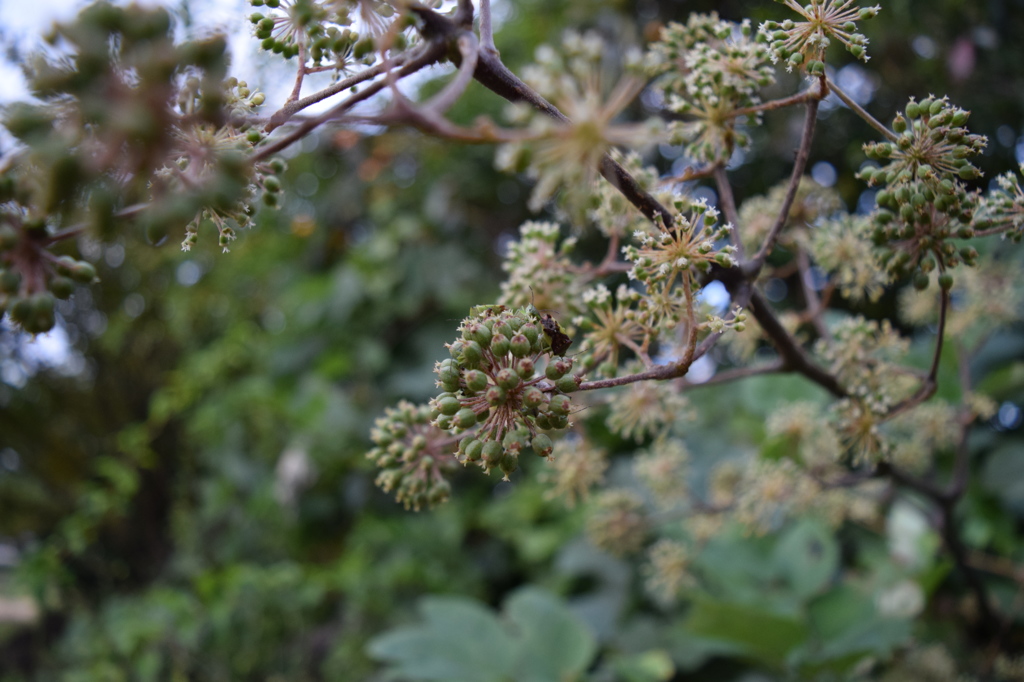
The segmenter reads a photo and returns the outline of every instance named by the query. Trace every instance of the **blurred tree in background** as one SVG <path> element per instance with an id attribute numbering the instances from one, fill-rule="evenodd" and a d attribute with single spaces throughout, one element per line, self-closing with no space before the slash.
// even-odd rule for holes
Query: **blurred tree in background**
<path id="1" fill-rule="evenodd" d="M 1003 273 L 1003 286 L 953 291 L 953 312 L 993 299 L 947 335 L 977 350 L 961 364 L 950 341 L 935 365 L 939 391 L 901 441 L 915 444 L 951 420 L 935 404 L 973 401 L 958 382 L 965 374 L 986 405 L 961 449 L 971 454 L 962 490 L 944 498 L 944 481 L 959 477 L 957 447 L 934 445 L 933 462 L 909 483 L 872 469 L 883 489 L 862 516 L 833 524 L 820 509 L 771 519 L 762 533 L 725 522 L 698 544 L 658 480 L 712 487 L 751 458 L 773 464 L 806 457 L 823 419 L 787 405 L 825 404 L 828 392 L 802 376 L 770 374 L 696 389 L 671 425 L 683 438 L 668 440 L 617 428 L 612 408 L 596 399 L 574 417 L 586 433 L 556 443 L 553 464 L 531 457 L 506 483 L 457 466 L 448 503 L 414 515 L 376 487 L 377 469 L 366 459 L 373 420 L 401 399 L 423 404 L 436 395 L 434 365 L 471 307 L 499 299 L 502 261 L 526 220 L 561 220 L 583 258 L 600 261 L 605 248 L 598 230 L 573 225 L 573 206 L 541 201 L 540 218 L 528 208 L 535 185 L 529 174 L 497 171 L 493 145 L 459 144 L 424 125 L 387 127 L 370 115 L 312 129 L 250 174 L 230 151 L 208 159 L 213 174 L 188 178 L 195 166 L 164 170 L 163 153 L 184 144 L 171 133 L 166 103 L 201 130 L 219 130 L 237 116 L 255 116 L 262 94 L 230 77 L 218 37 L 176 44 L 167 37 L 174 13 L 97 5 L 63 30 L 57 44 L 94 57 L 66 70 L 33 62 L 34 94 L 56 106 L 8 105 L 3 120 L 20 144 L 4 151 L 5 219 L 54 257 L 10 256 L 6 271 L 47 272 L 49 290 L 74 289 L 50 314 L 41 298 L 0 326 L 0 598 L 30 617 L 0 620 L 0 680 L 541 680 L 1024 679 L 1021 414 L 1024 386 L 1019 249 L 996 237 L 977 245 L 985 272 Z M 856 25 L 869 38 L 869 63 L 836 51 L 827 76 L 887 125 L 911 98 L 948 95 L 990 144 L 973 162 L 984 174 L 980 189 L 1024 159 L 1024 2 L 887 1 L 878 18 Z M 714 10 L 725 20 L 782 21 L 790 10 L 774 2 L 525 0 L 494 5 L 501 60 L 520 76 L 545 44 L 561 47 L 567 29 L 600 34 L 616 62 L 659 38 L 662 27 Z M 832 96 L 821 103 L 807 173 L 852 213 L 873 211 L 876 191 L 857 177 L 876 131 Z M 738 203 L 763 199 L 790 176 L 804 113 L 798 107 L 766 112 L 746 149 L 725 158 Z M 826 321 L 831 327 L 850 313 L 894 322 L 922 376 L 932 360 L 936 320 L 907 320 L 912 272 L 872 298 L 834 295 Z M 359 2 L 330 4 L 350 10 L 363 37 L 332 35 L 322 58 L 370 63 L 388 22 L 408 4 Z M 787 243 L 757 284 L 781 312 L 803 309 L 807 294 Z M 505 122 L 506 101 L 472 82 L 445 116 L 468 131 L 481 115 Z M 666 141 L 645 151 L 644 163 L 670 178 L 697 166 L 684 145 Z M 96 88 L 111 34 L 132 77 L 123 90 Z M 770 364 L 768 343 L 756 350 L 737 335 L 709 356 L 726 374 L 744 353 Z M 454 8 L 419 12 L 407 39 L 427 45 Z M 245 141 L 257 154 L 320 115 L 301 112 L 281 128 Z M 650 87 L 621 109 L 625 121 L 665 115 Z M 780 67 L 763 101 L 800 92 L 808 80 Z M 423 77 L 415 99 L 443 96 L 455 70 L 450 66 Z M 581 307 L 550 305 L 575 338 L 569 358 L 582 347 Z M 50 327 L 68 350 L 46 356 L 28 332 Z M 588 466 L 610 489 L 575 500 Z M 121 150 L 91 167 L 68 148 Z M 711 176 L 685 185 L 695 195 L 721 202 Z M 279 3 L 254 3 L 254 32 Z M 757 499 L 768 499 L 773 471 L 764 470 Z M 12 208 L 18 204 L 45 208 L 45 216 Z M 550 293 L 537 281 L 538 309 Z M 680 397 L 656 394 L 655 407 Z"/>

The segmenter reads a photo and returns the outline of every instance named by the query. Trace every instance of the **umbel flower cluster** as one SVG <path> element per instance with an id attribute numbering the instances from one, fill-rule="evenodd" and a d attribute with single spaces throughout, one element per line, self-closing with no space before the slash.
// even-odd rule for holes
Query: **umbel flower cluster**
<path id="1" fill-rule="evenodd" d="M 911 98 L 904 115 L 898 113 L 893 122 L 892 141 L 867 144 L 864 149 L 868 157 L 885 165 L 863 169 L 859 176 L 870 184 L 884 186 L 875 196 L 879 209 L 873 215 L 875 226 L 873 237 L 877 245 L 884 247 L 883 261 L 896 276 L 914 275 L 916 287 L 927 287 L 929 273 L 938 267 L 944 274 L 940 282 L 947 290 L 952 280 L 945 271 L 962 262 L 973 265 L 978 252 L 971 246 L 959 246 L 953 241 L 973 238 L 975 231 L 972 222 L 980 200 L 977 193 L 969 191 L 963 182 L 977 179 L 981 172 L 968 159 L 984 150 L 986 137 L 970 133 L 965 126 L 970 113 L 949 103 L 948 99 L 930 97 L 918 102 Z"/>
<path id="2" fill-rule="evenodd" d="M 499 305 L 480 307 L 461 324 L 461 337 L 448 346 L 451 357 L 437 364 L 438 386 L 444 390 L 430 402 L 435 427 L 462 437 L 458 440 L 458 460 L 464 464 L 475 463 L 486 471 L 498 468 L 506 477 L 518 468 L 519 455 L 530 448 L 541 457 L 549 457 L 554 446 L 546 431 L 566 429 L 572 405 L 568 394 L 578 390 L 580 379 L 572 373 L 573 359 L 564 357 L 570 340 L 550 315 L 542 317 L 533 307 L 511 310 Z"/>

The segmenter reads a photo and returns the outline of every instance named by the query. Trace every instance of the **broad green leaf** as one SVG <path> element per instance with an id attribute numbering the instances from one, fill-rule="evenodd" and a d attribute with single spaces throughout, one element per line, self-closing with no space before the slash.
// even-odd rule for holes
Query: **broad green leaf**
<path id="1" fill-rule="evenodd" d="M 420 610 L 425 622 L 421 624 L 397 629 L 376 638 L 368 644 L 369 655 L 391 664 L 390 673 L 399 679 L 412 680 L 435 680 L 449 682 L 497 682 L 508 678 L 517 655 L 517 645 L 490 611 L 475 601 L 459 597 L 431 597 L 421 601 Z"/>
<path id="2" fill-rule="evenodd" d="M 521 640 L 519 648 L 520 658 L 516 665 L 514 679 L 520 682 L 559 682 L 579 679 L 592 660 L 596 651 L 596 642 L 594 636 L 579 617 L 573 614 L 562 601 L 545 591 L 531 586 L 518 591 L 508 599 L 505 605 L 506 615 L 514 625 Z"/>
<path id="3" fill-rule="evenodd" d="M 810 597 L 823 590 L 836 574 L 839 561 L 839 550 L 836 542 L 829 529 L 822 524 L 811 519 L 804 519 L 791 527 L 783 536 L 775 547 L 774 560 L 779 572 L 786 577 L 792 590 L 802 597 Z"/>
<path id="4" fill-rule="evenodd" d="M 809 634 L 805 623 L 795 618 L 775 614 L 753 607 L 735 604 L 703 597 L 696 600 L 686 622 L 687 629 L 694 634 L 733 643 L 739 646 L 744 653 L 770 666 L 782 668 L 788 653 L 803 643 Z"/>

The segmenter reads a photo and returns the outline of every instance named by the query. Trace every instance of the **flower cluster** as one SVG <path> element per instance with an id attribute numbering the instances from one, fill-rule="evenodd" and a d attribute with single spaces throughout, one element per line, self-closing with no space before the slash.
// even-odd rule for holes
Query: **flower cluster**
<path id="1" fill-rule="evenodd" d="M 997 186 L 982 202 L 979 213 L 974 225 L 979 230 L 1002 231 L 1015 242 L 1020 242 L 1024 234 L 1024 189 L 1021 184 L 1021 176 L 1024 172 L 1024 164 L 1021 164 L 1020 173 L 1016 174 L 1009 172 L 1000 175 L 996 180 Z"/>
<path id="2" fill-rule="evenodd" d="M 498 467 L 506 477 L 518 468 L 519 455 L 529 447 L 541 457 L 550 457 L 554 443 L 544 431 L 565 429 L 569 424 L 571 401 L 568 395 L 580 386 L 580 378 L 571 373 L 573 362 L 558 345 L 560 328 L 550 317 L 542 318 L 533 308 L 512 310 L 499 305 L 479 306 L 461 325 L 461 338 L 448 346 L 451 357 L 437 364 L 438 385 L 444 391 L 430 401 L 434 426 L 455 435 L 465 434 L 458 442 L 458 458 L 463 464 L 476 463 L 487 472 Z M 548 360 L 542 374 L 537 371 L 540 358 Z"/>
<path id="3" fill-rule="evenodd" d="M 664 73 L 657 83 L 669 110 L 689 120 L 671 124 L 670 135 L 673 143 L 686 145 L 687 154 L 692 158 L 710 163 L 727 161 L 736 147 L 745 147 L 749 142 L 748 136 L 737 128 L 736 110 L 758 104 L 757 90 L 774 82 L 774 70 L 768 62 L 768 52 L 764 46 L 751 39 L 751 29 L 748 22 L 737 24 L 720 20 L 716 13 L 706 14 L 692 14 L 686 24 L 671 23 L 663 30 L 660 41 L 653 45 L 652 50 Z"/>
<path id="4" fill-rule="evenodd" d="M 188 251 L 197 243 L 200 226 L 205 224 L 217 228 L 219 245 L 225 253 L 236 236 L 236 228 L 251 226 L 251 220 L 256 211 L 256 200 L 262 195 L 262 203 L 268 207 L 277 207 L 281 184 L 277 176 L 285 170 L 284 160 L 278 158 L 253 166 L 243 162 L 243 154 L 265 139 L 263 133 L 252 124 L 250 117 L 253 111 L 264 102 L 264 94 L 249 89 L 246 82 L 228 78 L 218 90 L 227 116 L 216 124 L 195 119 L 195 115 L 204 105 L 209 96 L 199 79 L 188 78 L 178 94 L 177 103 L 181 114 L 180 123 L 174 128 L 175 144 L 171 153 L 173 162 L 157 173 L 160 183 L 154 191 L 171 194 L 196 188 L 224 186 L 218 201 L 206 204 L 185 226 L 186 235 L 181 250 Z"/>
<path id="5" fill-rule="evenodd" d="M 885 185 L 875 196 L 879 209 L 873 214 L 875 243 L 885 248 L 882 258 L 889 270 L 897 275 L 913 274 L 916 287 L 923 288 L 929 284 L 927 274 L 938 268 L 946 275 L 940 282 L 947 290 L 953 279 L 945 271 L 963 262 L 971 266 L 978 255 L 972 246 L 959 247 L 953 240 L 971 238 L 975 231 L 971 225 L 978 203 L 977 194 L 968 191 L 962 181 L 977 179 L 982 174 L 967 158 L 981 152 L 987 144 L 986 138 L 969 132 L 964 126 L 969 117 L 969 112 L 951 105 L 946 98 L 929 97 L 919 102 L 911 99 L 906 108 L 906 116 L 898 113 L 893 122 L 893 142 L 868 143 L 864 149 L 868 157 L 885 165 L 865 168 L 859 175 L 872 186 Z"/>
<path id="6" fill-rule="evenodd" d="M 881 8 L 877 6 L 860 8 L 853 0 L 811 0 L 807 5 L 801 5 L 795 0 L 776 0 L 800 15 L 803 21 L 785 20 L 781 22 L 771 21 L 764 22 L 759 29 L 759 38 L 769 44 L 773 62 L 784 61 L 790 71 L 796 66 L 812 76 L 823 76 L 825 72 L 825 52 L 833 40 L 840 42 L 853 56 L 864 61 L 868 60 L 865 47 L 868 41 L 864 35 L 858 32 L 857 22 L 875 17 Z"/>
<path id="7" fill-rule="evenodd" d="M 734 246 L 720 244 L 730 233 L 732 226 L 720 224 L 717 209 L 708 207 L 704 200 L 692 201 L 680 198 L 675 203 L 676 216 L 671 225 L 660 224 L 655 234 L 639 231 L 634 235 L 640 246 L 629 245 L 622 248 L 625 258 L 633 264 L 629 277 L 644 284 L 648 291 L 641 303 L 645 305 L 641 321 L 652 327 L 681 322 L 692 305 L 695 277 L 698 272 L 708 272 L 712 266 L 729 267 L 735 265 Z M 689 218 L 682 214 L 687 210 L 692 214 Z"/>
<path id="8" fill-rule="evenodd" d="M 645 510 L 643 501 L 635 492 L 624 489 L 611 489 L 603 492 L 592 502 L 592 509 L 587 521 L 586 535 L 594 545 L 614 555 L 620 556 L 639 552 L 643 547 L 650 531 L 651 522 Z"/>
<path id="9" fill-rule="evenodd" d="M 641 442 L 659 433 L 669 431 L 683 421 L 691 420 L 693 415 L 688 400 L 672 384 L 665 382 L 636 382 L 614 393 L 607 399 L 610 410 L 607 422 L 610 429 L 625 439 Z"/>
<path id="10" fill-rule="evenodd" d="M 44 233 L 45 225 L 24 220 L 25 216 L 18 211 L 0 209 L 0 317 L 6 311 L 10 313 L 11 319 L 22 326 L 25 331 L 34 334 L 49 331 L 55 323 L 55 298 L 66 299 L 73 293 L 76 283 L 89 284 L 97 278 L 95 268 L 88 262 L 76 260 L 69 256 L 54 257 L 49 252 L 42 249 L 37 237 Z"/>
<path id="11" fill-rule="evenodd" d="M 595 34 L 582 35 L 570 32 L 563 38 L 561 54 L 548 46 L 542 46 L 536 53 L 537 64 L 524 70 L 524 80 L 561 110 L 570 121 L 562 122 L 527 108 L 513 109 L 513 117 L 528 119 L 529 141 L 506 144 L 499 149 L 495 164 L 502 170 L 524 171 L 537 181 L 529 201 L 530 210 L 538 211 L 561 187 L 565 192 L 565 206 L 576 221 L 584 218 L 593 194 L 601 159 L 616 146 L 645 147 L 655 143 L 662 137 L 660 120 L 652 118 L 641 124 L 622 124 L 614 121 L 643 89 L 642 66 L 635 60 L 628 65 L 633 73 L 625 75 L 606 93 L 603 59 L 606 52 L 604 42 Z"/>
<path id="12" fill-rule="evenodd" d="M 509 276 L 502 284 L 500 303 L 509 307 L 524 307 L 532 303 L 539 309 L 570 313 L 576 312 L 579 281 L 569 257 L 576 243 L 576 239 L 572 237 L 562 240 L 560 227 L 555 223 L 529 221 L 520 226 L 520 240 L 510 243 L 502 266 Z"/>
<path id="13" fill-rule="evenodd" d="M 221 91 L 226 43 L 221 36 L 176 45 L 170 16 L 166 10 L 96 3 L 85 9 L 74 22 L 57 24 L 47 40 L 62 42 L 61 58 L 39 54 L 26 65 L 29 86 L 37 101 L 4 107 L 3 127 L 20 142 L 0 173 L 0 201 L 4 206 L 0 218 L 4 305 L 25 330 L 35 333 L 49 331 L 55 322 L 53 297 L 68 298 L 76 283 L 90 283 L 96 276 L 90 264 L 58 257 L 48 250 L 57 242 L 88 229 L 103 240 L 113 236 L 116 215 L 125 208 L 151 202 L 149 214 L 181 226 L 205 203 L 230 202 L 244 182 L 235 174 L 227 184 L 189 188 L 190 192 L 170 196 L 160 193 L 158 171 L 171 161 L 182 117 L 172 106 L 184 71 L 209 93 L 189 118 L 189 123 L 219 125 L 227 116 Z M 162 230 L 148 231 L 154 241 L 158 241 Z"/>
<path id="14" fill-rule="evenodd" d="M 348 69 L 356 62 L 373 63 L 376 45 L 372 35 L 362 36 L 349 28 L 353 23 L 353 2 L 324 2 L 316 0 L 250 0 L 251 5 L 266 12 L 254 12 L 249 18 L 254 27 L 254 35 L 260 42 L 261 48 L 289 59 L 301 54 L 305 60 L 316 68 L 326 63 L 338 73 Z M 359 2 L 359 13 L 370 34 L 382 33 L 387 18 L 393 16 L 394 10 L 385 3 Z"/>
<path id="15" fill-rule="evenodd" d="M 583 293 L 582 299 L 590 314 L 580 320 L 579 328 L 584 332 L 584 340 L 581 347 L 585 354 L 584 364 L 588 367 L 596 367 L 601 374 L 607 377 L 615 376 L 619 369 L 621 349 L 625 347 L 637 354 L 642 353 L 641 343 L 646 341 L 648 333 L 640 322 L 634 306 L 641 297 L 641 293 L 623 284 L 618 287 L 614 297 L 604 284 L 599 284 Z"/>
<path id="16" fill-rule="evenodd" d="M 582 438 L 572 434 L 555 442 L 548 466 L 540 473 L 538 478 L 548 489 L 545 495 L 546 499 L 560 499 L 567 508 L 572 508 L 580 501 L 586 500 L 593 488 L 603 482 L 608 463 L 607 452 Z"/>
<path id="17" fill-rule="evenodd" d="M 842 295 L 853 302 L 868 301 L 875 302 L 880 298 L 891 277 L 881 264 L 871 238 L 873 227 L 869 217 L 844 215 L 823 223 L 814 230 L 810 242 L 811 250 L 816 261 L 824 271 L 832 275 Z"/>
<path id="18" fill-rule="evenodd" d="M 455 470 L 456 461 L 450 452 L 455 439 L 432 425 L 432 409 L 427 406 L 418 406 L 402 400 L 395 408 L 387 408 L 384 416 L 378 419 L 371 434 L 375 446 L 366 456 L 381 470 L 375 482 L 386 492 L 394 492 L 398 501 L 417 511 L 424 507 L 433 507 L 448 500 L 450 487 L 443 474 Z"/>

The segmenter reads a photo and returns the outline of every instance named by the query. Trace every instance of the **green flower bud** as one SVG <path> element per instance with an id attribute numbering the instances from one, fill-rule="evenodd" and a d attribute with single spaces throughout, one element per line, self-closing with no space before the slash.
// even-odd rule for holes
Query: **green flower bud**
<path id="1" fill-rule="evenodd" d="M 957 110 L 953 115 L 951 119 L 951 125 L 958 127 L 964 126 L 967 122 L 970 116 L 970 112 L 963 110 Z"/>
<path id="2" fill-rule="evenodd" d="M 544 401 L 544 392 L 535 386 L 528 387 L 523 395 L 523 402 L 526 407 L 533 409 L 541 405 Z"/>
<path id="3" fill-rule="evenodd" d="M 470 428 L 477 423 L 477 415 L 472 409 L 467 407 L 459 410 L 453 418 L 453 424 L 459 428 L 466 429 Z"/>
<path id="4" fill-rule="evenodd" d="M 69 298 L 74 291 L 74 282 L 68 278 L 60 276 L 53 276 L 48 283 L 48 288 L 57 298 L 64 299 Z"/>
<path id="5" fill-rule="evenodd" d="M 491 330 L 485 325 L 474 322 L 467 326 L 463 333 L 463 338 L 477 342 L 483 348 L 489 347 L 492 336 Z"/>
<path id="6" fill-rule="evenodd" d="M 501 386 L 493 385 L 487 389 L 485 396 L 486 399 L 489 404 L 496 407 L 504 404 L 507 399 L 507 393 Z"/>
<path id="7" fill-rule="evenodd" d="M 68 274 L 72 279 L 80 283 L 92 283 L 96 278 L 96 270 L 90 263 L 83 261 L 76 261 L 73 267 L 70 268 Z"/>
<path id="8" fill-rule="evenodd" d="M 472 370 L 465 373 L 464 377 L 467 389 L 473 393 L 478 393 L 486 389 L 488 385 L 488 377 L 484 372 L 477 370 Z"/>
<path id="9" fill-rule="evenodd" d="M 948 291 L 953 287 L 954 281 L 952 274 L 945 272 L 939 276 L 939 284 L 943 291 Z"/>
<path id="10" fill-rule="evenodd" d="M 549 411 L 554 415 L 568 415 L 571 408 L 571 399 L 566 395 L 556 395 L 551 398 L 549 405 Z"/>
<path id="11" fill-rule="evenodd" d="M 517 455 L 530 445 L 531 440 L 530 433 L 524 429 L 514 429 L 505 434 L 502 444 L 506 454 L 510 453 Z"/>
<path id="12" fill-rule="evenodd" d="M 920 290 L 926 290 L 930 282 L 928 275 L 922 272 L 918 272 L 913 279 L 913 285 L 915 289 Z"/>
<path id="13" fill-rule="evenodd" d="M 570 393 L 576 391 L 579 387 L 581 380 L 577 377 L 573 375 L 565 375 L 556 381 L 555 384 L 556 388 L 563 393 Z"/>
<path id="14" fill-rule="evenodd" d="M 521 383 L 521 378 L 515 371 L 509 368 L 505 368 L 496 373 L 495 380 L 497 385 L 506 390 L 509 391 L 516 389 Z"/>
<path id="15" fill-rule="evenodd" d="M 908 118 L 912 120 L 919 118 L 922 112 L 921 105 L 913 100 L 911 100 L 907 105 L 905 109 Z"/>
<path id="16" fill-rule="evenodd" d="M 518 458 L 513 454 L 506 452 L 501 458 L 499 462 L 499 467 L 506 479 L 518 469 Z"/>
<path id="17" fill-rule="evenodd" d="M 552 430 L 565 429 L 568 425 L 568 417 L 564 415 L 551 415 L 549 418 L 549 428 Z"/>
<path id="18" fill-rule="evenodd" d="M 553 443 L 550 437 L 545 434 L 538 434 L 532 438 L 532 447 L 537 454 L 542 457 L 549 457 L 553 450 Z"/>
<path id="19" fill-rule="evenodd" d="M 449 416 L 455 415 L 461 409 L 461 402 L 453 395 L 449 393 L 435 401 L 435 406 L 441 414 Z"/>
<path id="20" fill-rule="evenodd" d="M 463 344 L 462 350 L 458 358 L 460 364 L 466 367 L 475 367 L 479 366 L 483 359 L 483 350 L 477 341 L 468 341 Z"/>
<path id="21" fill-rule="evenodd" d="M 485 444 L 483 441 L 476 439 L 463 439 L 466 440 L 470 440 L 464 451 L 466 461 L 473 462 L 480 460 Z"/>
<path id="22" fill-rule="evenodd" d="M 905 118 L 902 115 L 898 113 L 895 118 L 893 122 L 893 130 L 898 133 L 902 133 L 906 131 L 907 127 L 907 123 Z"/>
<path id="23" fill-rule="evenodd" d="M 510 340 L 510 346 L 509 348 L 513 356 L 517 358 L 524 358 L 531 353 L 531 343 L 524 334 L 516 333 Z"/>
<path id="24" fill-rule="evenodd" d="M 524 380 L 528 380 L 532 378 L 535 372 L 535 363 L 530 357 L 524 357 L 517 362 L 515 368 L 516 373 Z"/>
<path id="25" fill-rule="evenodd" d="M 556 361 L 554 362 L 550 362 L 545 369 L 545 376 L 552 381 L 556 381 L 562 378 L 568 371 L 560 361 Z"/>
<path id="26" fill-rule="evenodd" d="M 481 451 L 482 459 L 486 467 L 491 468 L 497 466 L 504 451 L 501 443 L 492 440 L 485 443 Z"/>
<path id="27" fill-rule="evenodd" d="M 531 345 L 531 347 L 535 347 L 537 345 L 540 334 L 539 328 L 531 322 L 523 325 L 519 330 L 519 333 L 526 337 Z"/>
<path id="28" fill-rule="evenodd" d="M 930 115 L 934 117 L 940 114 L 946 106 L 944 100 L 936 100 L 932 102 L 928 108 Z"/>
<path id="29" fill-rule="evenodd" d="M 509 352 L 510 344 L 508 337 L 500 333 L 495 333 L 492 337 L 490 348 L 491 351 L 495 356 L 500 357 L 504 356 Z"/>

